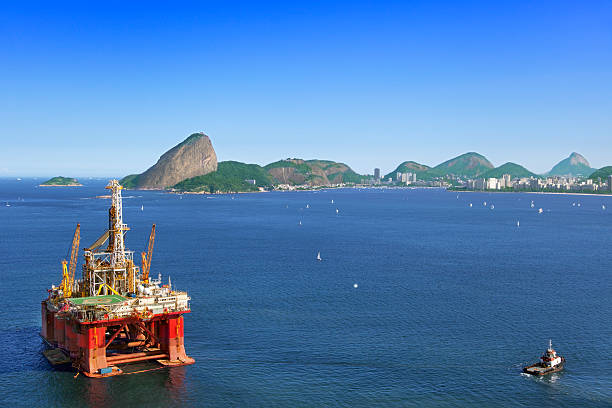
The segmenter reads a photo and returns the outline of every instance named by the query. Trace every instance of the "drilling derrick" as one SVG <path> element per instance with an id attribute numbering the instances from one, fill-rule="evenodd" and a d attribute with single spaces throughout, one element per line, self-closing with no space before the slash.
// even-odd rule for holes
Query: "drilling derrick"
<path id="1" fill-rule="evenodd" d="M 121 186 L 117 180 L 111 180 L 106 187 L 111 191 L 111 203 L 108 214 L 108 229 L 88 248 L 84 248 L 84 262 L 81 279 L 75 282 L 74 275 L 80 237 L 80 225 L 78 225 L 73 238 L 69 268 L 67 261 L 63 261 L 63 276 L 61 285 L 50 289 L 48 298 L 42 302 L 42 325 L 41 336 L 51 348 L 44 353 L 52 364 L 71 363 L 79 371 L 90 377 L 104 377 L 124 373 L 126 365 L 146 360 L 156 362 L 162 366 L 172 366 L 193 364 L 194 360 L 186 355 L 184 347 L 184 314 L 190 312 L 189 297 L 185 291 L 172 290 L 170 284 L 162 285 L 160 274 L 158 279 L 148 279 L 155 235 L 155 223 L 152 228 L 148 244 L 148 252 L 143 254 L 142 273 L 133 261 L 134 252 L 125 248 L 125 235 L 129 228 L 123 221 Z"/>
<path id="2" fill-rule="evenodd" d="M 129 229 L 127 225 L 123 223 L 121 186 L 117 180 L 111 180 L 106 189 L 111 190 L 111 206 L 109 210 L 108 230 L 89 248 L 84 250 L 85 262 L 83 269 L 83 276 L 84 288 L 86 296 L 134 293 L 136 292 L 136 277 L 138 269 L 133 262 L 133 252 L 125 250 L 124 235 Z M 102 251 L 97 250 L 108 240 L 108 247 Z"/>

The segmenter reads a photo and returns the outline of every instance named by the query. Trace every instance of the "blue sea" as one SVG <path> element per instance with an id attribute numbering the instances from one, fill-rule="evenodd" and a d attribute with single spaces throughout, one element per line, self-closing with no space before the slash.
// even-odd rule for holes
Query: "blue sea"
<path id="1" fill-rule="evenodd" d="M 131 228 L 125 240 L 129 249 L 143 251 L 153 222 L 158 226 L 151 272 L 190 292 L 192 312 L 185 319 L 187 353 L 197 361 L 195 365 L 103 379 L 73 378 L 74 372 L 53 370 L 41 354 L 40 303 L 49 287 L 61 281 L 61 260 L 67 257 L 75 225 L 81 223 L 81 248 L 89 245 L 106 229 L 109 200 L 95 197 L 106 194 L 106 180 L 84 180 L 84 187 L 36 187 L 42 179 L 0 179 L 0 331 L 0 406 L 22 407 L 170 407 L 174 406 L 205 407 L 612 407 L 612 197 L 502 193 L 458 193 L 435 189 L 341 189 L 311 192 L 281 192 L 227 195 L 180 195 L 149 191 L 124 191 L 124 219 Z M 538 359 L 549 343 L 568 360 L 564 371 L 542 379 L 521 375 L 521 367 Z"/>

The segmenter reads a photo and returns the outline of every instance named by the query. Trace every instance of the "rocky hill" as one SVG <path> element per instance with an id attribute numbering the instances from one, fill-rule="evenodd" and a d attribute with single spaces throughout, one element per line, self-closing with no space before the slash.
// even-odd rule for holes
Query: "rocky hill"
<path id="1" fill-rule="evenodd" d="M 483 156 L 474 152 L 469 152 L 444 162 L 427 171 L 427 175 L 430 177 L 439 177 L 447 175 L 451 175 L 471 177 L 476 177 L 494 168 L 494 166 Z"/>
<path id="2" fill-rule="evenodd" d="M 550 170 L 547 174 L 553 176 L 590 176 L 596 169 L 592 168 L 586 158 L 579 154 L 580 153 L 572 152 L 569 157 L 561 161 Z"/>
<path id="3" fill-rule="evenodd" d="M 286 159 L 271 163 L 264 167 L 272 178 L 275 184 L 322 186 L 331 184 L 346 183 L 360 183 L 363 177 L 353 171 L 350 167 L 343 163 L 323 160 Z"/>
<path id="4" fill-rule="evenodd" d="M 535 174 L 524 167 L 515 163 L 508 162 L 500 166 L 490 170 L 480 175 L 480 177 L 485 178 L 501 178 L 504 174 L 508 174 L 515 178 L 520 178 L 539 177 Z"/>
<path id="5" fill-rule="evenodd" d="M 183 180 L 207 174 L 217 170 L 217 158 L 209 137 L 203 133 L 194 133 L 182 142 L 166 152 L 159 159 L 157 163 L 141 174 L 127 176 L 121 180 L 121 184 L 127 188 L 142 189 L 164 189 L 175 185 Z"/>

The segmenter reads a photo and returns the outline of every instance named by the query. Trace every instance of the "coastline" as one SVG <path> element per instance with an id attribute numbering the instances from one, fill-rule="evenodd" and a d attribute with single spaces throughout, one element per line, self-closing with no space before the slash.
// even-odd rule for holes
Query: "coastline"
<path id="1" fill-rule="evenodd" d="M 506 191 L 484 190 L 479 191 L 475 190 L 446 190 L 452 192 L 479 193 L 494 193 L 498 194 L 502 193 L 511 194 L 517 193 L 536 194 L 564 195 L 583 196 L 599 196 L 608 197 L 612 196 L 612 193 L 593 193 L 575 192 L 577 193 L 569 192 L 549 192 L 527 191 Z"/>

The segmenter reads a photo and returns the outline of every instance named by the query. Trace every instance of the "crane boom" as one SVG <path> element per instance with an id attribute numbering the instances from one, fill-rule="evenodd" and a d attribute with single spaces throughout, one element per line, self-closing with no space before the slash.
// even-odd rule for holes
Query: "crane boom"
<path id="1" fill-rule="evenodd" d="M 151 260 L 153 252 L 153 248 L 155 236 L 155 229 L 157 225 L 153 224 L 148 243 L 147 253 L 142 252 L 142 278 L 141 278 L 143 282 L 148 283 L 150 268 Z"/>
<path id="2" fill-rule="evenodd" d="M 62 265 L 63 273 L 62 282 L 60 286 L 62 290 L 64 297 L 68 298 L 72 296 L 72 291 L 74 284 L 75 273 L 77 261 L 78 249 L 79 244 L 80 240 L 80 224 L 77 225 L 73 238 L 71 247 L 70 258 L 70 264 L 65 260 L 62 261 Z"/>

